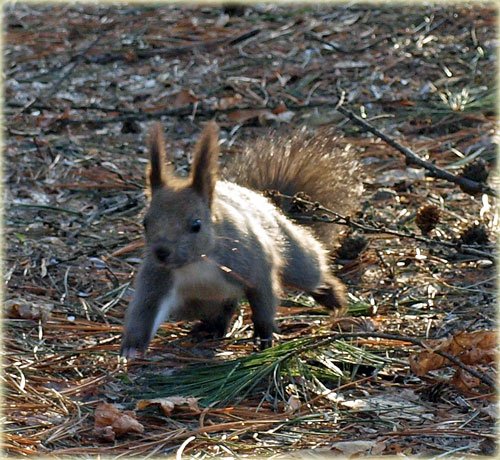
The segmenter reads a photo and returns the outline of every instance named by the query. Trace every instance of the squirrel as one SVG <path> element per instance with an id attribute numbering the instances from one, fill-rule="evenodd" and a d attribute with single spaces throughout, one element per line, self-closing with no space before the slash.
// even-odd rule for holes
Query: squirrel
<path id="1" fill-rule="evenodd" d="M 146 241 L 145 256 L 135 281 L 135 293 L 126 313 L 120 355 L 130 359 L 145 351 L 163 321 L 200 320 L 197 329 L 220 338 L 224 336 L 240 299 L 246 297 L 251 308 L 255 340 L 260 340 L 260 349 L 272 346 L 276 306 L 283 287 L 306 291 L 319 303 L 330 310 L 341 311 L 346 308 L 346 288 L 329 270 L 327 248 L 313 232 L 326 240 L 334 235 L 332 223 L 310 229 L 295 223 L 259 191 L 271 188 L 289 196 L 301 191 L 309 197 L 337 210 L 352 209 L 361 191 L 357 161 L 348 151 L 335 152 L 334 138 L 323 134 L 308 137 L 303 128 L 287 138 L 263 140 L 248 148 L 227 168 L 226 175 L 239 183 L 218 179 L 218 125 L 212 121 L 207 123 L 196 145 L 190 174 L 187 179 L 176 178 L 167 169 L 165 146 L 162 127 L 158 122 L 149 132 L 150 161 L 147 172 L 147 192 L 150 202 L 143 221 Z"/>

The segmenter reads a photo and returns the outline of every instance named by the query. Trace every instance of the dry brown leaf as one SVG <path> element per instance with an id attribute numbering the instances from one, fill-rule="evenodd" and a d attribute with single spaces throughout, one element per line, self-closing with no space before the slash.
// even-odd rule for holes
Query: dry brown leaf
<path id="1" fill-rule="evenodd" d="M 102 403 L 97 406 L 95 413 L 95 424 L 94 431 L 97 436 L 106 441 L 113 441 L 115 437 L 120 437 L 129 433 L 144 433 L 144 426 L 136 420 L 136 416 L 134 411 L 120 411 L 114 404 Z"/>
<path id="2" fill-rule="evenodd" d="M 484 350 L 486 349 L 477 348 L 458 355 L 462 362 L 467 365 L 486 364 L 493 363 L 496 358 L 496 353 L 494 349 Z"/>
<path id="3" fill-rule="evenodd" d="M 53 308 L 53 304 L 41 305 L 31 304 L 25 303 L 21 301 L 12 299 L 12 300 L 5 301 L 4 306 L 6 310 L 9 317 L 19 319 L 37 320 L 41 319 L 44 323 L 50 316 L 51 312 Z"/>
<path id="4" fill-rule="evenodd" d="M 178 108 L 186 105 L 195 103 L 199 101 L 199 98 L 190 90 L 184 89 L 182 90 L 176 94 L 174 100 L 172 104 L 173 108 Z"/>
<path id="5" fill-rule="evenodd" d="M 129 63 L 136 62 L 138 59 L 136 52 L 133 50 L 127 50 L 124 54 L 124 60 Z"/>
<path id="6" fill-rule="evenodd" d="M 104 427 L 95 427 L 94 430 L 95 435 L 102 440 L 108 442 L 114 442 L 116 437 L 116 435 L 112 427 L 110 426 L 106 426 Z"/>
<path id="7" fill-rule="evenodd" d="M 172 396 L 172 397 L 161 398 L 157 398 L 149 400 L 139 400 L 136 405 L 136 410 L 141 410 L 145 408 L 150 406 L 154 406 L 158 405 L 161 409 L 165 416 L 169 416 L 173 413 L 176 407 L 187 406 L 192 411 L 198 413 L 200 410 L 198 404 L 198 399 L 193 397 Z"/>
<path id="8" fill-rule="evenodd" d="M 398 101 L 395 101 L 397 105 L 410 107 L 415 106 L 415 102 L 407 99 L 402 99 Z"/>
<path id="9" fill-rule="evenodd" d="M 280 105 L 273 111 L 266 109 L 247 109 L 234 111 L 228 114 L 228 120 L 232 122 L 238 123 L 253 122 L 258 121 L 259 124 L 263 126 L 275 123 L 289 123 L 294 117 L 295 113 L 287 109 L 286 106 Z"/>
<path id="10" fill-rule="evenodd" d="M 423 376 L 428 372 L 432 370 L 438 369 L 442 367 L 447 363 L 450 363 L 447 359 L 440 355 L 430 352 L 425 351 L 415 355 L 410 355 L 409 360 L 410 368 L 413 373 L 418 376 Z"/>
<path id="11" fill-rule="evenodd" d="M 444 357 L 435 353 L 435 351 L 445 352 L 458 358 L 465 364 L 469 365 L 486 364 L 494 362 L 496 354 L 496 331 L 476 331 L 474 332 L 461 332 L 445 340 L 430 340 L 425 342 L 431 351 L 423 351 L 416 355 L 410 356 L 410 365 L 412 372 L 420 376 L 425 374 L 429 371 L 437 369 L 447 365 L 452 365 L 452 363 Z"/>
<path id="12" fill-rule="evenodd" d="M 481 381 L 478 378 L 473 376 L 466 372 L 464 372 L 460 369 L 457 369 L 453 377 L 450 381 L 450 384 L 454 386 L 463 393 L 470 394 L 477 394 L 472 390 L 480 388 L 482 385 Z"/>
<path id="13" fill-rule="evenodd" d="M 63 113 L 58 114 L 55 118 L 51 119 L 48 119 L 48 123 L 45 125 L 42 124 L 42 127 L 47 128 L 51 126 L 53 124 L 58 122 L 67 120 L 71 118 L 71 112 L 70 107 L 66 107 Z"/>
<path id="14" fill-rule="evenodd" d="M 443 350 L 455 355 L 464 355 L 476 350 L 493 351 L 497 344 L 496 333 L 495 331 L 477 331 L 473 332 L 462 332 L 457 334 L 451 339 L 449 348 L 447 350 Z M 494 360 L 494 355 L 490 357 Z M 491 360 L 485 362 L 493 362 Z M 486 359 L 490 359 L 487 356 Z"/>

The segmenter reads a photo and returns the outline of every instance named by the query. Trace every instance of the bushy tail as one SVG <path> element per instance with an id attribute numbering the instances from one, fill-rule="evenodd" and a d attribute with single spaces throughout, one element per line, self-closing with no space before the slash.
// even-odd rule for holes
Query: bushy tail
<path id="1" fill-rule="evenodd" d="M 310 201 L 318 202 L 323 206 L 341 214 L 351 215 L 358 209 L 362 187 L 360 175 L 360 165 L 352 148 L 339 148 L 333 130 L 329 129 L 319 131 L 313 135 L 308 134 L 304 126 L 285 136 L 274 132 L 250 145 L 228 165 L 225 172 L 225 177 L 241 185 L 255 190 L 264 191 L 276 191 L 289 196 L 301 194 Z M 312 224 L 315 234 L 331 249 L 336 243 L 339 226 L 334 224 L 316 222 Z M 312 210 L 298 209 L 292 200 L 278 198 L 277 204 L 287 215 L 305 215 L 312 214 Z"/>

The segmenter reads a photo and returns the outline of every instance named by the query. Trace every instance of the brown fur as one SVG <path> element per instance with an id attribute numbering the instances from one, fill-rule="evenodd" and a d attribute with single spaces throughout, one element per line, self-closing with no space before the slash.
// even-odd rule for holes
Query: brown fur
<path id="1" fill-rule="evenodd" d="M 207 203 L 211 206 L 213 194 L 217 177 L 217 165 L 219 148 L 218 147 L 218 128 L 214 121 L 207 124 L 198 142 L 193 159 L 192 172 L 192 187 L 207 200 Z"/>
<path id="2" fill-rule="evenodd" d="M 295 130 L 287 136 L 272 132 L 248 146 L 241 155 L 237 156 L 235 161 L 230 162 L 225 172 L 227 179 L 254 190 L 264 191 L 275 190 L 285 195 L 292 196 L 301 192 L 314 201 L 341 214 L 351 215 L 359 207 L 362 185 L 360 178 L 360 166 L 353 149 L 348 146 L 343 149 L 338 149 L 336 132 L 331 128 L 325 128 L 312 135 L 303 127 Z M 314 232 L 330 249 L 337 243 L 338 226 L 315 221 L 312 226 Z M 287 214 L 291 213 L 291 200 L 280 200 L 279 206 Z"/>
<path id="3" fill-rule="evenodd" d="M 260 194 L 234 183 L 216 180 L 218 153 L 217 130 L 215 123 L 209 123 L 205 128 L 195 150 L 191 176 L 181 183 L 165 172 L 163 139 L 156 126 L 151 134 L 150 204 L 145 218 L 146 256 L 136 281 L 136 292 L 126 315 L 121 355 L 130 357 L 146 349 L 152 337 L 163 320 L 202 320 L 201 329 L 220 336 L 224 334 L 239 300 L 246 295 L 252 310 L 255 337 L 260 339 L 261 349 L 271 345 L 277 301 L 282 286 L 289 286 L 309 292 L 317 301 L 331 309 L 342 309 L 345 305 L 345 288 L 329 271 L 326 250 L 308 230 L 291 222 L 267 199 Z M 318 139 L 303 152 L 298 137 L 293 137 L 290 143 L 279 141 L 286 151 L 274 150 L 276 166 L 267 170 L 258 169 L 246 178 L 258 177 L 260 186 L 272 179 L 273 188 L 284 187 L 283 193 L 293 193 L 309 180 L 314 180 L 313 169 L 305 163 L 297 170 L 293 160 L 297 153 L 307 155 L 311 162 L 314 157 L 309 151 L 312 145 L 320 146 Z M 238 163 L 241 167 L 258 168 L 258 159 L 247 152 L 242 161 L 251 160 L 250 164 Z M 320 189 L 326 198 L 326 183 Z M 325 147 L 319 153 L 326 156 Z M 279 159 L 283 153 L 288 160 Z"/>
<path id="4" fill-rule="evenodd" d="M 161 188 L 164 183 L 164 172 L 166 160 L 165 147 L 162 128 L 160 123 L 156 123 L 151 130 L 149 134 L 149 138 L 148 142 L 150 151 L 150 163 L 147 170 L 147 189 L 151 191 Z"/>

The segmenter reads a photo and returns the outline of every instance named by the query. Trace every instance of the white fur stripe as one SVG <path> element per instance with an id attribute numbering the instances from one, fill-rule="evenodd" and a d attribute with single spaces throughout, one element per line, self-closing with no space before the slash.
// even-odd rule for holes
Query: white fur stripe
<path id="1" fill-rule="evenodd" d="M 155 335 L 158 329 L 165 320 L 171 316 L 178 306 L 179 300 L 176 289 L 170 291 L 168 295 L 164 297 L 157 312 L 151 336 L 152 337 Z"/>

